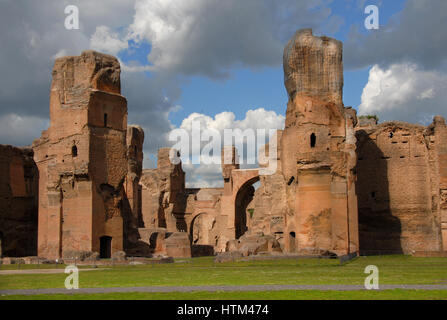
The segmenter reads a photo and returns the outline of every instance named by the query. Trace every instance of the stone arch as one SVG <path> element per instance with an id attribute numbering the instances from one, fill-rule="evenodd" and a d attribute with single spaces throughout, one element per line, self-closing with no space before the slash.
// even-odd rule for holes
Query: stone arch
<path id="1" fill-rule="evenodd" d="M 295 231 L 290 231 L 288 234 L 288 248 L 290 253 L 296 252 L 296 235 Z"/>
<path id="2" fill-rule="evenodd" d="M 193 219 L 191 220 L 189 233 L 191 244 L 191 254 L 193 257 L 204 256 L 214 256 L 214 240 L 210 233 L 213 228 L 214 220 L 214 216 L 207 212 L 200 212 L 199 214 L 195 215 Z"/>
<path id="3" fill-rule="evenodd" d="M 298 242 L 298 234 L 296 226 L 295 228 L 295 223 L 291 222 L 293 223 L 289 224 L 285 230 L 284 235 L 284 251 L 290 253 L 295 253 L 299 251 Z"/>
<path id="4" fill-rule="evenodd" d="M 250 203 L 253 199 L 255 190 L 253 185 L 260 180 L 259 174 L 248 179 L 239 187 L 235 193 L 235 200 L 234 204 L 235 208 L 235 217 L 234 221 L 235 235 L 236 239 L 240 238 L 248 229 L 247 220 L 247 208 Z"/>
<path id="5" fill-rule="evenodd" d="M 207 225 L 207 218 L 210 218 L 210 215 L 206 212 L 201 212 L 196 215 L 195 215 L 191 221 L 190 226 L 190 236 L 191 244 L 194 245 L 202 245 L 209 244 L 208 234 L 205 234 L 207 233 L 202 231 L 204 230 L 209 231 L 209 228 L 205 225 Z"/>
<path id="6" fill-rule="evenodd" d="M 233 169 L 230 174 L 231 178 L 224 183 L 224 192 L 221 198 L 221 215 L 225 217 L 227 222 L 228 234 L 224 236 L 229 240 L 232 239 L 236 239 L 236 227 L 239 223 L 236 223 L 236 202 L 237 198 L 243 196 L 239 193 L 249 186 L 260 180 L 259 169 Z"/>

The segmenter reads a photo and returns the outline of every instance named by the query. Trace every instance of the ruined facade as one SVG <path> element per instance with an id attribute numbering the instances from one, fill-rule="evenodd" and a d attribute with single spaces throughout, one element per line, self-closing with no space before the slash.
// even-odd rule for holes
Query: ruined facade
<path id="1" fill-rule="evenodd" d="M 178 156 L 178 152 L 169 148 L 159 149 L 157 168 L 144 170 L 141 180 L 142 194 L 142 214 L 143 222 L 139 227 L 140 242 L 145 243 L 153 254 L 165 254 L 170 255 L 175 254 L 182 257 L 194 255 L 214 254 L 214 245 L 219 239 L 219 228 L 214 228 L 216 219 L 220 214 L 219 200 L 221 195 L 220 189 L 185 189 L 185 175 L 181 163 L 173 164 L 171 160 L 173 156 Z"/>
<path id="2" fill-rule="evenodd" d="M 365 254 L 390 253 L 403 253 L 447 251 L 446 181 L 447 169 L 446 157 L 447 145 L 447 128 L 443 117 L 435 117 L 433 124 L 428 127 L 399 122 L 389 122 L 378 125 L 373 121 L 361 125 L 356 128 L 358 161 L 357 171 L 358 177 L 357 181 L 360 251 Z"/>
<path id="3" fill-rule="evenodd" d="M 285 129 L 279 131 L 264 149 L 270 161 L 274 160 L 276 168 L 270 173 L 261 158 L 259 169 L 240 169 L 238 150 L 230 145 L 222 149 L 222 168 L 223 188 L 187 189 L 181 162 L 173 162 L 179 155 L 178 151 L 167 148 L 159 150 L 157 168 L 143 170 L 143 143 L 147 137 L 139 126 L 127 126 L 127 102 L 120 92 L 120 65 L 114 57 L 87 50 L 81 56 L 56 59 L 50 97 L 50 127 L 33 143 L 32 150 L 0 146 L 1 191 L 0 214 L 0 237 L 3 253 L 10 255 L 35 255 L 51 259 L 72 257 L 84 252 L 98 252 L 104 259 L 124 251 L 131 256 L 162 256 L 185 257 L 230 252 L 245 255 L 267 253 L 285 253 L 305 255 L 344 255 L 354 253 L 370 254 L 427 252 L 436 253 L 447 251 L 447 128 L 444 118 L 437 116 L 429 127 L 399 122 L 378 123 L 373 117 L 357 117 L 355 110 L 343 105 L 343 76 L 342 43 L 331 38 L 313 36 L 311 29 L 296 32 L 284 50 L 285 85 L 288 95 Z"/>
<path id="4" fill-rule="evenodd" d="M 175 165 L 170 159 L 172 150 L 168 148 L 159 149 L 158 156 L 157 169 L 144 170 L 141 178 L 142 198 L 142 221 L 139 226 L 140 243 L 148 247 L 150 254 L 162 254 L 180 257 L 190 257 L 191 253 L 189 237 L 186 232 L 187 228 L 184 215 L 185 207 L 185 174 L 181 167 L 181 163 Z"/>
<path id="5" fill-rule="evenodd" d="M 128 170 L 126 140 L 127 124 L 127 101 L 120 93 L 120 65 L 116 58 L 91 51 L 85 51 L 81 56 L 60 58 L 55 61 L 50 97 L 50 126 L 33 145 L 35 160 L 39 169 L 39 212 L 38 255 L 47 258 L 69 257 L 75 252 L 89 251 L 100 252 L 102 257 L 109 257 L 114 252 L 123 250 L 123 220 L 122 213 L 124 189 L 123 184 Z"/>
<path id="6" fill-rule="evenodd" d="M 286 115 L 285 129 L 277 132 L 275 139 L 277 146 L 277 171 L 264 176 L 259 169 L 240 170 L 237 151 L 234 147 L 227 147 L 222 151 L 226 158 L 222 167 L 224 187 L 220 189 L 187 189 L 177 194 L 174 201 L 184 210 L 171 215 L 174 220 L 181 218 L 182 230 L 173 222 L 168 225 L 157 225 L 169 231 L 183 231 L 185 222 L 193 244 L 210 245 L 215 252 L 240 251 L 244 254 L 252 254 L 264 251 L 306 254 L 334 254 L 341 255 L 360 252 L 366 254 L 436 252 L 447 251 L 445 200 L 445 150 L 447 146 L 444 119 L 436 117 L 433 124 L 427 127 L 395 122 L 377 125 L 375 119 L 357 118 L 355 110 L 343 105 L 343 67 L 341 42 L 325 37 L 314 37 L 311 30 L 300 30 L 288 44 L 284 52 L 285 85 L 289 98 Z M 160 202 L 159 193 L 153 200 L 143 195 L 143 201 L 150 201 L 143 206 L 142 215 L 155 223 Z M 148 171 L 145 185 L 155 184 L 158 178 Z M 200 201 L 199 194 L 207 195 L 208 202 Z M 179 184 L 184 182 L 184 176 L 180 176 Z"/>

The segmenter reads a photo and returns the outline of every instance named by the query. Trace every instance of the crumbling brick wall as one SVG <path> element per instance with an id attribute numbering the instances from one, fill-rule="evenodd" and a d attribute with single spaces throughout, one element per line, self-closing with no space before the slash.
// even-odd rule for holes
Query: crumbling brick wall
<path id="1" fill-rule="evenodd" d="M 141 181 L 142 193 L 142 217 L 143 223 L 139 230 L 140 242 L 147 244 L 153 254 L 166 253 L 166 243 L 175 239 L 182 248 L 187 247 L 183 242 L 187 239 L 190 247 L 189 254 L 194 256 L 207 254 L 212 255 L 219 245 L 225 247 L 220 241 L 220 237 L 226 227 L 221 218 L 220 201 L 223 190 L 218 188 L 192 189 L 185 188 L 185 174 L 180 163 L 176 164 L 172 163 L 170 158 L 176 151 L 169 148 L 163 148 L 158 151 L 158 165 L 156 169 L 143 170 Z M 182 251 L 182 257 L 187 251 Z M 182 236 L 176 235 L 178 233 L 184 234 Z"/>
<path id="2" fill-rule="evenodd" d="M 38 172 L 37 167 L 33 159 L 33 151 L 29 148 L 19 148 L 10 146 L 0 145 L 0 252 L 0 256 L 16 257 L 27 256 L 35 256 L 37 253 L 37 223 L 38 201 Z"/>
<path id="3" fill-rule="evenodd" d="M 358 193 L 360 248 L 362 253 L 369 254 L 392 253 L 404 253 L 408 254 L 418 251 L 442 251 L 441 225 L 442 219 L 440 194 L 442 194 L 440 163 L 439 153 L 446 143 L 441 138 L 441 134 L 445 129 L 445 123 L 439 118 L 432 126 L 428 127 L 400 122 L 389 122 L 374 126 L 360 126 L 356 128 L 358 160 L 357 170 L 358 174 L 357 189 Z"/>
<path id="4" fill-rule="evenodd" d="M 181 218 L 185 211 L 185 175 L 181 163 L 177 164 L 173 164 L 170 159 L 171 148 L 164 148 L 159 150 L 157 168 L 155 169 L 144 170 L 141 181 L 143 198 L 142 209 L 142 216 L 145 227 L 166 228 L 173 231 L 187 231 L 182 224 Z"/>
<path id="5" fill-rule="evenodd" d="M 144 132 L 142 128 L 136 125 L 129 125 L 127 131 L 127 148 L 128 170 L 124 185 L 125 189 L 125 197 L 123 201 L 124 237 L 124 245 L 126 250 L 132 247 L 132 244 L 138 242 L 138 228 L 143 227 L 142 208 L 142 188 L 140 184 L 140 180 L 142 175 L 143 161 Z"/>

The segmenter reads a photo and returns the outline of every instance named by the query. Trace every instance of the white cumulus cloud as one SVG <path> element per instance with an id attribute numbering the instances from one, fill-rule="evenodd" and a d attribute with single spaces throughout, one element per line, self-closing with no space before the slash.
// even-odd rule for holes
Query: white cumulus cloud
<path id="1" fill-rule="evenodd" d="M 116 55 L 121 51 L 128 48 L 128 42 L 124 40 L 121 40 L 118 34 L 112 31 L 109 27 L 105 26 L 98 26 L 95 32 L 92 36 L 90 40 L 90 47 L 94 50 L 109 54 Z"/>
<path id="2" fill-rule="evenodd" d="M 15 146 L 27 146 L 31 145 L 32 141 L 40 136 L 42 131 L 48 128 L 49 124 L 49 120 L 48 119 L 35 116 L 23 116 L 13 113 L 0 116 L 0 135 L 4 141 L 13 141 Z"/>
<path id="3" fill-rule="evenodd" d="M 359 114 L 377 114 L 381 120 L 399 120 L 411 122 L 417 122 L 426 124 L 427 120 L 438 114 L 446 117 L 447 85 L 447 75 L 439 71 L 424 70 L 414 63 L 401 63 L 394 64 L 386 68 L 376 65 L 371 68 L 368 82 L 363 91 L 359 108 Z"/>
<path id="4" fill-rule="evenodd" d="M 192 124 L 195 120 L 201 123 L 202 128 L 207 129 L 212 129 L 217 130 L 222 134 L 224 129 L 236 129 L 234 128 L 243 129 L 282 129 L 284 126 L 285 117 L 273 111 L 269 111 L 262 108 L 247 111 L 244 119 L 240 120 L 236 120 L 236 115 L 232 112 L 224 112 L 217 114 L 214 118 L 201 113 L 193 113 L 183 120 L 180 128 L 187 130 L 191 130 Z"/>
<path id="5" fill-rule="evenodd" d="M 196 123 L 200 123 L 200 131 L 202 134 L 206 131 L 210 132 L 223 139 L 225 129 L 241 130 L 239 132 L 243 134 L 247 130 L 253 130 L 255 138 L 258 129 L 264 129 L 266 135 L 260 143 L 262 145 L 268 141 L 269 130 L 280 130 L 284 128 L 285 117 L 272 111 L 268 111 L 262 108 L 247 111 L 244 119 L 238 120 L 233 112 L 223 112 L 211 117 L 207 115 L 198 113 L 193 113 L 184 119 L 180 127 L 188 133 L 192 140 L 201 138 L 199 137 L 192 137 L 193 127 Z M 200 165 L 195 165 L 187 163 L 183 157 L 184 162 L 183 167 L 186 173 L 187 183 L 187 187 L 223 187 L 221 168 L 220 164 L 206 163 L 200 163 Z M 254 146 L 247 146 L 247 142 L 241 135 L 237 135 L 235 140 L 241 143 L 240 147 L 244 148 L 244 150 L 237 150 L 241 158 L 241 168 L 257 167 L 256 160 L 258 149 Z M 189 149 L 190 158 L 198 158 L 204 146 L 211 141 L 205 142 L 200 143 L 201 150 L 195 150 Z M 202 159 L 220 159 L 221 153 L 220 149 L 213 154 L 205 155 Z M 222 139 L 217 145 L 221 147 L 226 144 Z M 251 156 L 249 150 L 251 147 L 254 152 L 254 156 Z M 182 151 L 183 155 L 186 153 Z"/>
<path id="6" fill-rule="evenodd" d="M 304 0 L 300 1 L 288 0 L 277 1 L 273 0 L 190 0 L 186 1 L 170 0 L 137 0 L 135 7 L 136 11 L 134 20 L 129 29 L 129 38 L 135 41 L 147 41 L 152 45 L 148 59 L 155 71 L 187 75 L 204 75 L 212 77 L 224 77 L 228 75 L 228 68 L 240 65 L 256 68 L 281 64 L 282 58 L 283 43 L 299 27 L 318 27 L 330 17 L 332 11 L 326 7 L 327 0 Z"/>

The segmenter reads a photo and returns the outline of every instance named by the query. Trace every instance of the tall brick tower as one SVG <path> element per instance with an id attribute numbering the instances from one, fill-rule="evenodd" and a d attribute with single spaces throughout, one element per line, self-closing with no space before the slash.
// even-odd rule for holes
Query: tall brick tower
<path id="1" fill-rule="evenodd" d="M 33 143 L 35 159 L 39 169 L 39 211 L 38 252 L 39 256 L 50 258 L 71 257 L 85 251 L 100 252 L 102 257 L 107 258 L 114 252 L 123 250 L 123 222 L 122 213 L 123 183 L 126 177 L 128 164 L 126 155 L 127 105 L 126 99 L 120 94 L 120 66 L 118 60 L 111 56 L 85 50 L 80 56 L 58 58 L 55 62 L 50 97 L 50 128 L 42 133 L 42 137 Z"/>
<path id="2" fill-rule="evenodd" d="M 314 253 L 320 253 L 325 250 L 340 254 L 358 251 L 357 202 L 355 190 L 355 167 L 356 163 L 354 126 L 356 121 L 355 111 L 344 107 L 342 100 L 343 78 L 342 43 L 334 39 L 314 36 L 311 29 L 299 30 L 284 49 L 284 64 L 285 84 L 289 98 L 286 116 L 286 123 L 281 146 L 282 171 L 287 184 L 289 214 L 286 218 L 286 248 L 292 252 L 296 251 Z"/>

